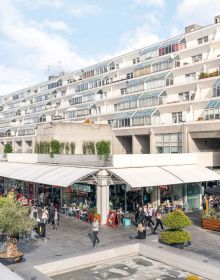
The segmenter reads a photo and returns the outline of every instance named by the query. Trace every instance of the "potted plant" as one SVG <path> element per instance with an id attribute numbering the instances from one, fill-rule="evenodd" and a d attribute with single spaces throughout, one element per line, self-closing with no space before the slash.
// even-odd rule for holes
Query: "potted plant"
<path id="1" fill-rule="evenodd" d="M 97 218 L 98 222 L 101 223 L 101 216 L 102 215 L 98 214 L 97 208 L 93 208 L 89 216 L 89 221 L 92 222 L 93 222 L 93 219 L 96 218 Z"/>
<path id="2" fill-rule="evenodd" d="M 22 204 L 13 198 L 8 197 L 6 198 L 0 198 L 0 233 L 7 236 L 7 244 L 6 251 L 0 254 L 0 262 L 6 264 L 10 264 L 22 261 L 23 253 L 18 250 L 17 245 L 17 238 L 21 233 L 25 234 L 30 232 L 33 228 L 35 224 L 33 220 L 29 216 L 29 208 L 22 206 Z"/>
<path id="3" fill-rule="evenodd" d="M 220 231 L 220 220 L 217 216 L 216 212 L 214 208 L 210 208 L 206 214 L 205 210 L 202 216 L 202 228 L 210 230 L 219 231 Z"/>
<path id="4" fill-rule="evenodd" d="M 189 232 L 184 230 L 183 229 L 190 226 L 192 224 L 190 219 L 180 210 L 179 209 L 172 212 L 165 217 L 163 221 L 164 224 L 168 229 L 161 233 L 159 241 L 164 244 L 176 247 L 182 248 L 191 244 L 191 236 Z"/>

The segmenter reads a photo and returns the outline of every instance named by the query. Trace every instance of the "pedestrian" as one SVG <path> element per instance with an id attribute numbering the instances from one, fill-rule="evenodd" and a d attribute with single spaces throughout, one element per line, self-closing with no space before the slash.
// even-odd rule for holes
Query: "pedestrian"
<path id="1" fill-rule="evenodd" d="M 145 204 L 143 210 L 144 214 L 144 218 L 145 224 L 146 226 L 148 222 L 148 206 L 146 205 Z"/>
<path id="2" fill-rule="evenodd" d="M 48 211 L 46 207 L 44 207 L 44 209 L 42 211 L 42 219 L 44 224 L 47 224 L 48 222 L 48 220 L 49 216 Z"/>
<path id="3" fill-rule="evenodd" d="M 151 223 L 152 225 L 153 226 L 154 226 L 154 222 L 152 221 L 153 211 L 152 205 L 149 203 L 148 206 L 148 227 L 151 227 Z"/>
<path id="4" fill-rule="evenodd" d="M 137 225 L 141 223 L 143 224 L 144 222 L 145 217 L 144 214 L 142 207 L 139 207 L 139 209 L 135 216 L 135 220 Z"/>
<path id="5" fill-rule="evenodd" d="M 158 208 L 155 214 L 156 220 L 156 224 L 153 230 L 153 233 L 154 235 L 156 231 L 159 225 L 160 225 L 160 226 L 163 231 L 164 227 L 163 229 L 162 218 L 162 211 L 161 207 L 158 207 Z"/>
<path id="6" fill-rule="evenodd" d="M 56 229 L 57 231 L 59 220 L 59 213 L 57 209 L 55 209 L 53 214 L 52 221 L 52 225 L 53 225 L 52 229 Z"/>
<path id="7" fill-rule="evenodd" d="M 100 241 L 98 237 L 99 229 L 99 223 L 97 219 L 98 218 L 94 218 L 92 225 L 93 237 L 93 247 L 95 247 L 97 241 L 97 245 L 100 244 Z"/>
<path id="8" fill-rule="evenodd" d="M 39 206 L 43 208 L 44 206 L 44 200 L 45 196 L 43 192 L 41 192 L 39 196 Z"/>

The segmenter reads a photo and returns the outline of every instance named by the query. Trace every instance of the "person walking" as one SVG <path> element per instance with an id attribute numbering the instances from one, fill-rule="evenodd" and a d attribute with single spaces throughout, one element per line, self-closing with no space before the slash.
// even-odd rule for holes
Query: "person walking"
<path id="1" fill-rule="evenodd" d="M 156 224 L 154 228 L 152 233 L 155 234 L 156 231 L 159 225 L 160 225 L 160 226 L 163 231 L 164 227 L 163 229 L 162 218 L 162 211 L 161 207 L 158 207 L 158 208 L 155 214 L 156 220 Z"/>
<path id="2" fill-rule="evenodd" d="M 98 237 L 99 229 L 99 223 L 97 219 L 98 218 L 94 218 L 92 225 L 93 237 L 93 247 L 95 247 L 97 241 L 97 246 L 100 242 L 100 241 Z"/>
<path id="3" fill-rule="evenodd" d="M 144 224 L 147 225 L 148 223 L 148 206 L 146 205 L 145 204 L 143 209 L 144 215 Z"/>
<path id="4" fill-rule="evenodd" d="M 42 211 L 42 219 L 44 224 L 47 224 L 48 222 L 49 215 L 48 211 L 46 207 L 44 207 L 44 209 Z"/>
<path id="5" fill-rule="evenodd" d="M 154 222 L 152 221 L 153 211 L 153 210 L 152 206 L 149 202 L 147 211 L 148 213 L 148 227 L 151 227 L 151 225 L 154 226 Z"/>
<path id="6" fill-rule="evenodd" d="M 53 225 L 52 229 L 56 229 L 57 231 L 59 220 L 59 213 L 57 209 L 55 209 L 53 214 L 52 221 L 52 225 Z"/>

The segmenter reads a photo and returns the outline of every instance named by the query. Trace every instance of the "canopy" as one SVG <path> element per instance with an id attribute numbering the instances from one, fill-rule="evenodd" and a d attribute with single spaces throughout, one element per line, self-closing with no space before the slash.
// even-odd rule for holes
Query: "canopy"
<path id="1" fill-rule="evenodd" d="M 205 189 L 205 193 L 211 195 L 213 195 L 220 196 L 220 186 L 216 187 L 214 187 Z"/>
<path id="2" fill-rule="evenodd" d="M 167 171 L 171 173 L 175 176 L 179 178 L 183 183 L 191 183 L 196 182 L 211 181 L 220 180 L 220 175 L 219 175 L 213 171 L 205 167 L 198 165 L 176 165 L 174 166 L 163 166 L 162 168 Z"/>
<path id="3" fill-rule="evenodd" d="M 37 183 L 67 187 L 85 177 L 97 171 L 97 169 L 82 167 L 68 166 L 40 164 L 33 164 L 5 162 L 0 162 L 0 176 L 24 181 L 28 181 Z"/>
<path id="4" fill-rule="evenodd" d="M 216 100 L 213 100 L 209 101 L 208 105 L 207 105 L 206 109 L 215 108 L 219 108 L 220 106 L 220 99 Z"/>
<path id="5" fill-rule="evenodd" d="M 206 181 L 211 181 L 220 180 L 220 175 L 219 175 L 211 170 L 202 166 L 196 165 L 178 165 L 174 166 L 163 166 L 128 168 L 109 168 L 108 170 L 124 181 L 126 183 L 132 188 L 136 188 L 148 186 L 154 186 L 167 185 L 178 184 L 199 182 Z"/>
<path id="6" fill-rule="evenodd" d="M 170 173 L 164 170 L 159 167 L 141 167 L 137 168 L 111 168 L 108 170 L 124 181 L 132 188 L 136 188 L 148 186 L 156 186 L 168 184 L 181 184 L 182 182 L 181 180 Z"/>

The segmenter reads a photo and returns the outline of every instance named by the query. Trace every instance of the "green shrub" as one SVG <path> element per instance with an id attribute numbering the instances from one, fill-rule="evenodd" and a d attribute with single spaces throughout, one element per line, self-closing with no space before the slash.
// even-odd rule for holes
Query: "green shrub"
<path id="1" fill-rule="evenodd" d="M 50 146 L 51 148 L 50 153 L 51 157 L 53 157 L 55 153 L 56 154 L 60 154 L 60 142 L 57 140 L 51 140 Z"/>
<path id="2" fill-rule="evenodd" d="M 192 224 L 191 220 L 180 210 L 175 210 L 165 217 L 163 220 L 164 225 L 170 229 L 174 229 L 179 230 L 183 228 L 188 227 Z"/>
<path id="3" fill-rule="evenodd" d="M 75 142 L 71 142 L 70 145 L 70 150 L 71 154 L 75 154 Z"/>
<path id="4" fill-rule="evenodd" d="M 208 213 L 205 212 L 205 210 L 202 217 L 204 218 L 213 219 L 217 219 L 216 210 L 214 208 L 210 208 L 208 211 Z"/>
<path id="5" fill-rule="evenodd" d="M 63 154 L 64 153 L 65 143 L 61 142 L 60 145 L 60 154 Z"/>
<path id="6" fill-rule="evenodd" d="M 97 154 L 100 156 L 103 156 L 104 160 L 108 160 L 109 159 L 110 151 L 110 145 L 111 145 L 110 141 L 107 141 L 104 140 L 97 142 L 96 145 Z"/>
<path id="7" fill-rule="evenodd" d="M 189 232 L 180 230 L 164 230 L 166 231 L 162 232 L 160 237 L 163 242 L 169 244 L 174 244 L 185 243 L 189 241 L 191 241 L 191 236 Z"/>
<path id="8" fill-rule="evenodd" d="M 95 154 L 95 142 L 91 141 L 84 141 L 83 144 L 83 148 L 82 146 L 83 150 L 83 154 Z"/>
<path id="9" fill-rule="evenodd" d="M 5 154 L 10 153 L 14 152 L 13 151 L 12 145 L 8 143 L 9 144 L 5 144 L 4 148 L 4 152 Z"/>

